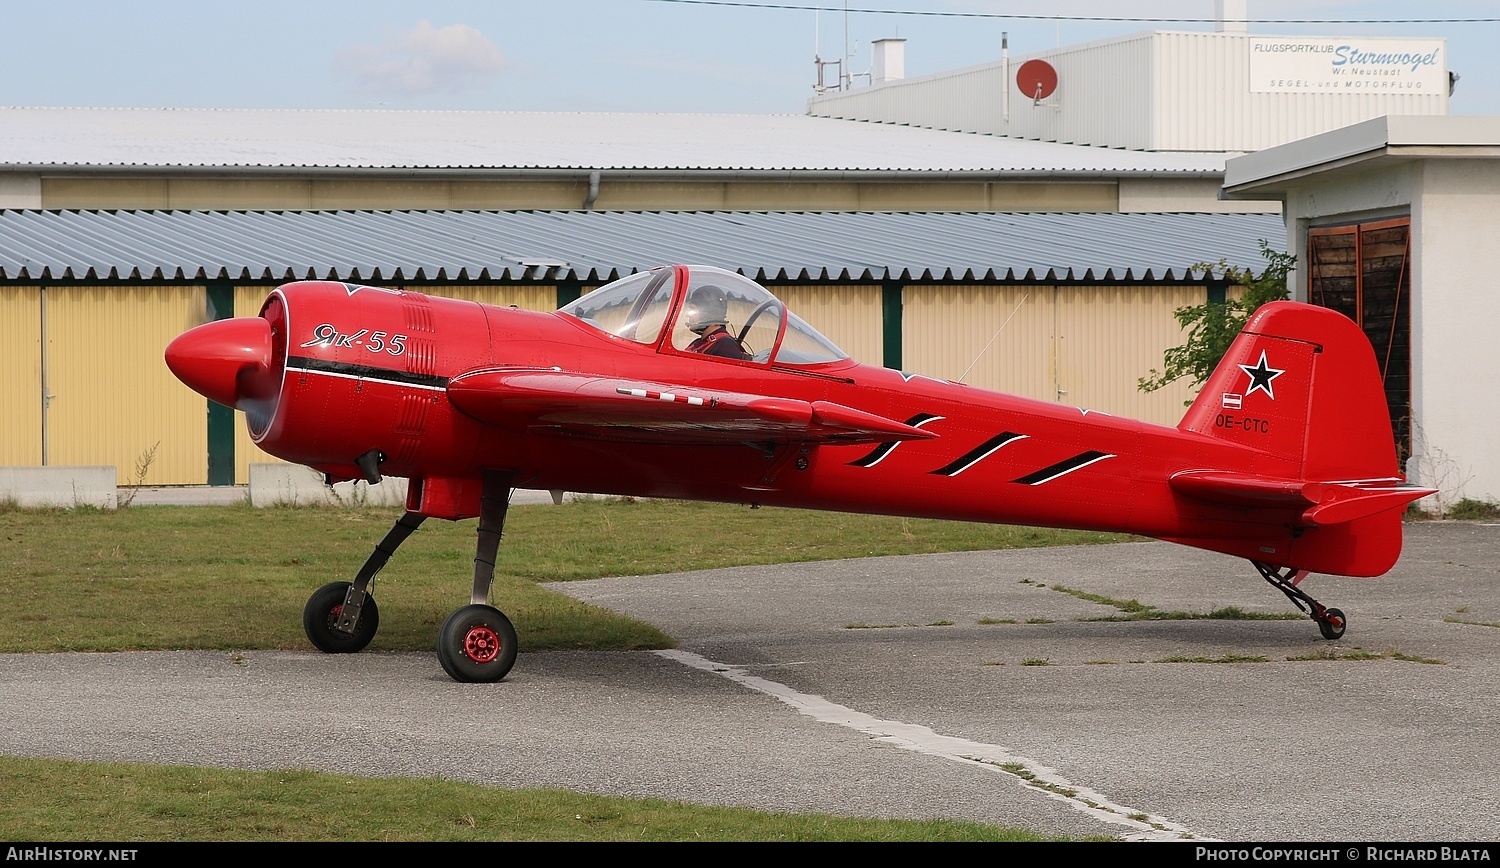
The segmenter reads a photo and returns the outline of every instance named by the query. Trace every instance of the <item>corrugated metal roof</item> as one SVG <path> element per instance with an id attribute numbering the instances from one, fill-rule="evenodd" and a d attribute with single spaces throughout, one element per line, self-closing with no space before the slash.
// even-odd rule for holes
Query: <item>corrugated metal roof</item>
<path id="1" fill-rule="evenodd" d="M 1201 263 L 1219 263 L 1261 271 L 1265 265 L 1259 243 L 1285 237 L 1280 215 L 1213 213 L 714 212 L 462 211 L 209 212 L 205 211 L 70 211 L 0 210 L 0 280 L 226 280 L 268 283 L 311 278 L 377 283 L 554 281 L 600 282 L 665 263 L 718 265 L 762 281 L 960 280 L 1174 282 L 1202 279 Z"/>
<path id="2" fill-rule="evenodd" d="M 394 170 L 581 171 L 729 171 L 997 173 L 1041 175 L 1092 174 L 1222 175 L 1225 155 L 1145 152 L 1060 144 L 804 115 L 342 110 L 149 109 L 0 107 L 0 170 L 81 169 Z"/>

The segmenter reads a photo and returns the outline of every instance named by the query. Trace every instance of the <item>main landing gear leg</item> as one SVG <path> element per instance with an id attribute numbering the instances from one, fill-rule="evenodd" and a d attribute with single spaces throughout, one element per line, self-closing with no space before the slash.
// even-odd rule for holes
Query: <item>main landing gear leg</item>
<path id="1" fill-rule="evenodd" d="M 499 610 L 487 604 L 494 573 L 496 557 L 508 508 L 512 477 L 510 473 L 484 472 L 474 566 L 473 586 L 470 604 L 451 614 L 440 629 L 437 641 L 437 654 L 444 669 L 455 681 L 475 683 L 500 681 L 511 670 L 517 656 L 517 635 L 509 619 Z"/>
<path id="2" fill-rule="evenodd" d="M 313 645 L 326 653 L 355 653 L 367 646 L 377 631 L 379 618 L 374 598 L 368 592 L 369 584 L 405 539 L 419 528 L 426 517 L 407 511 L 395 523 L 367 559 L 353 582 L 332 582 L 314 592 L 304 609 L 304 631 Z"/>
<path id="3" fill-rule="evenodd" d="M 1280 590 L 1302 611 L 1308 614 L 1316 622 L 1323 637 L 1330 640 L 1336 640 L 1344 634 L 1347 622 L 1346 615 L 1339 609 L 1325 607 L 1298 587 L 1301 580 L 1307 575 L 1307 571 L 1290 568 L 1276 568 L 1262 562 L 1251 561 L 1259 572 L 1272 586 Z"/>

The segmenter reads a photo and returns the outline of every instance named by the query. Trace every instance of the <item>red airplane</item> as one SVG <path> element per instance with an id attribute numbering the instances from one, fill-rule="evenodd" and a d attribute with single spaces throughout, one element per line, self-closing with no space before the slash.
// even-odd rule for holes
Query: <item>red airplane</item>
<path id="1" fill-rule="evenodd" d="M 1386 401 L 1371 344 L 1350 319 L 1327 309 L 1290 301 L 1267 304 L 1253 316 L 1177 427 L 1166 427 L 854 362 L 759 284 L 723 268 L 674 265 L 634 273 L 553 312 L 538 312 L 331 281 L 295 281 L 271 291 L 258 316 L 209 322 L 180 335 L 165 350 L 166 363 L 180 380 L 209 399 L 245 412 L 250 435 L 269 454 L 322 471 L 327 482 L 408 478 L 406 509 L 351 581 L 318 588 L 304 608 L 304 628 L 313 645 L 328 653 L 355 653 L 370 643 L 379 623 L 370 581 L 423 519 L 478 520 L 471 600 L 441 625 L 436 649 L 443 668 L 458 682 L 498 682 L 516 661 L 517 632 L 488 597 L 510 494 L 516 488 L 711 501 L 1130 533 L 1246 558 L 1333 640 L 1345 632 L 1345 613 L 1321 605 L 1299 587 L 1307 573 L 1376 577 L 1391 569 L 1401 552 L 1403 508 L 1436 491 L 1407 484 L 1400 473 Z"/>

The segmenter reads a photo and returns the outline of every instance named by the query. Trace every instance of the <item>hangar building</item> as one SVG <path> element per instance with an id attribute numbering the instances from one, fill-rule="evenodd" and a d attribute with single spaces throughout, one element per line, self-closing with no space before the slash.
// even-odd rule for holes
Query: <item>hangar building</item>
<path id="1" fill-rule="evenodd" d="M 233 419 L 177 384 L 160 362 L 161 347 L 180 331 L 206 319 L 253 313 L 269 287 L 284 280 L 331 277 L 547 310 L 620 274 L 673 260 L 725 266 L 761 280 L 859 360 L 1172 424 L 1189 394 L 1185 386 L 1142 395 L 1135 385 L 1180 338 L 1171 310 L 1224 295 L 1226 267 L 1261 269 L 1260 243 L 1284 237 L 1279 190 L 1221 196 L 1227 161 L 1266 145 L 1264 119 L 1298 106 L 1300 121 L 1271 129 L 1275 144 L 1385 114 L 1446 114 L 1448 92 L 1356 94 L 1257 90 L 1256 80 L 1220 71 L 1248 63 L 1255 37 L 1224 28 L 1214 34 L 1149 34 L 1048 55 L 1057 84 L 1051 95 L 1017 99 L 1018 63 L 822 93 L 799 115 L 0 108 L 0 348 L 8 357 L 0 393 L 5 429 L 0 466 L 112 465 L 122 485 L 244 484 L 248 464 L 264 460 Z M 1199 70 L 1199 90 L 1160 98 L 1163 69 Z M 1241 93 L 1234 110 L 1203 123 L 1193 101 Z M 1080 96 L 1124 77 L 1139 86 L 1129 94 Z M 1095 100 L 1129 98 L 1124 115 L 1096 117 Z M 903 116 L 917 105 L 946 107 L 940 117 Z M 147 450 L 156 450 L 143 480 L 131 473 Z M 1188 135 L 1194 126 L 1213 127 L 1223 135 Z M 1010 126 L 988 129 L 996 111 Z"/>

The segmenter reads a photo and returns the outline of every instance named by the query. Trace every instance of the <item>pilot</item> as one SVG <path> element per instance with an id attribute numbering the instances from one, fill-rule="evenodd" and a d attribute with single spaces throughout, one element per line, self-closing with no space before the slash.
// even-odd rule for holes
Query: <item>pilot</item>
<path id="1" fill-rule="evenodd" d="M 684 322 L 687 328 L 699 337 L 687 347 L 688 351 L 736 359 L 747 360 L 751 358 L 738 341 L 727 329 L 727 299 L 722 289 L 712 285 L 705 285 L 691 291 L 684 312 Z"/>

